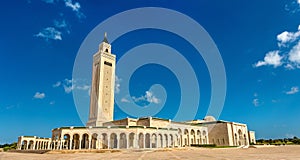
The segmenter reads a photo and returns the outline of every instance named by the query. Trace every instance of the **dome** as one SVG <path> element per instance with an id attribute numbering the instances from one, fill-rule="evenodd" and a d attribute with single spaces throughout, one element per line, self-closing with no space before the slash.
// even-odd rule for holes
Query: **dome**
<path id="1" fill-rule="evenodd" d="M 204 119 L 204 121 L 210 122 L 211 121 L 216 121 L 216 119 L 212 116 L 206 116 Z"/>

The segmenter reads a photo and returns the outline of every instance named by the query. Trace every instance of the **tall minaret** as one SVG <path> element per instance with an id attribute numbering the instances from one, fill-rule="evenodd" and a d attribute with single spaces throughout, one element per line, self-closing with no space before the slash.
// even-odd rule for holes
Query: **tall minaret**
<path id="1" fill-rule="evenodd" d="M 111 46 L 107 39 L 107 34 L 105 33 L 102 43 L 100 43 L 98 52 L 93 55 L 92 83 L 91 89 L 90 100 L 90 106 L 89 119 L 86 125 L 89 126 L 102 126 L 103 122 L 113 121 L 114 103 L 114 96 L 115 74 L 115 66 L 116 56 L 111 53 Z"/>

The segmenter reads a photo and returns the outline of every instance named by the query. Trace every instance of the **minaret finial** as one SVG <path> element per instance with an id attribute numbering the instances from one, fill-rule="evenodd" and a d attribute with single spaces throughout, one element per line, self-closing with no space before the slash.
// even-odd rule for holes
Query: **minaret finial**
<path id="1" fill-rule="evenodd" d="M 102 42 L 109 43 L 107 39 L 107 32 L 104 33 L 104 38 Z"/>

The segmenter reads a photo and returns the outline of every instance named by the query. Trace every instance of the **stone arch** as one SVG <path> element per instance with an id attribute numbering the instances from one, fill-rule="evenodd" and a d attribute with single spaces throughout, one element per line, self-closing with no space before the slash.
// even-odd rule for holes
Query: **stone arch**
<path id="1" fill-rule="evenodd" d="M 244 134 L 244 145 L 248 145 L 247 140 L 246 134 Z"/>
<path id="2" fill-rule="evenodd" d="M 170 147 L 173 147 L 174 145 L 173 135 L 171 134 L 169 135 L 170 139 L 170 144 L 169 142 Z"/>
<path id="3" fill-rule="evenodd" d="M 34 141 L 32 140 L 30 140 L 28 144 L 28 149 L 29 149 L 33 150 L 34 148 L 33 149 L 34 145 Z"/>
<path id="4" fill-rule="evenodd" d="M 149 133 L 146 133 L 145 138 L 145 148 L 150 148 L 150 146 L 151 138 Z"/>
<path id="5" fill-rule="evenodd" d="M 238 146 L 238 142 L 237 135 L 235 132 L 234 137 L 235 141 L 235 145 Z"/>
<path id="6" fill-rule="evenodd" d="M 202 136 L 201 135 L 201 131 L 199 130 L 197 130 L 197 144 L 201 144 L 201 140 Z"/>
<path id="7" fill-rule="evenodd" d="M 178 133 L 179 137 L 178 142 L 179 146 L 182 146 L 182 132 L 180 128 L 178 128 Z"/>
<path id="8" fill-rule="evenodd" d="M 162 148 L 163 146 L 163 139 L 162 134 L 158 134 L 158 138 L 157 143 L 158 148 Z"/>
<path id="9" fill-rule="evenodd" d="M 139 139 L 138 140 L 139 148 L 144 148 L 144 134 L 143 133 L 139 133 L 139 138 L 138 136 Z"/>
<path id="10" fill-rule="evenodd" d="M 106 133 L 102 133 L 101 147 L 103 149 L 108 149 L 108 143 L 109 145 L 108 140 L 108 135 Z"/>
<path id="11" fill-rule="evenodd" d="M 169 143 L 168 136 L 167 134 L 164 134 L 164 138 L 165 142 L 164 147 L 170 147 L 167 145 L 169 145 L 168 141 Z"/>
<path id="12" fill-rule="evenodd" d="M 97 133 L 93 133 L 91 139 L 91 149 L 97 149 L 97 145 L 98 135 Z"/>
<path id="13" fill-rule="evenodd" d="M 153 133 L 151 138 L 151 142 L 152 148 L 157 148 L 157 137 L 155 133 Z"/>
<path id="14" fill-rule="evenodd" d="M 203 140 L 203 144 L 207 144 L 207 139 L 208 141 L 207 137 L 207 134 L 205 130 L 202 132 Z"/>
<path id="15" fill-rule="evenodd" d="M 81 149 L 88 149 L 89 145 L 89 135 L 86 133 L 85 132 L 82 136 L 81 145 Z"/>
<path id="16" fill-rule="evenodd" d="M 117 134 L 115 133 L 111 133 L 110 138 L 110 148 L 113 149 L 117 149 L 118 148 L 117 144 L 118 146 Z"/>
<path id="17" fill-rule="evenodd" d="M 191 144 L 195 144 L 196 140 L 196 135 L 194 130 L 192 128 L 191 133 Z"/>
<path id="18" fill-rule="evenodd" d="M 27 149 L 28 141 L 27 140 L 23 140 L 21 144 L 21 151 L 22 149 L 25 150 Z"/>
<path id="19" fill-rule="evenodd" d="M 240 147 L 243 143 L 243 137 L 242 132 L 239 128 L 238 132 L 238 136 L 239 140 L 238 144 Z"/>
<path id="20" fill-rule="evenodd" d="M 63 149 L 69 149 L 70 143 L 70 138 L 71 140 L 70 136 L 71 138 L 70 134 L 67 133 L 63 135 L 63 138 L 64 142 L 62 148 Z M 43 145 L 45 145 L 44 143 Z"/>
<path id="21" fill-rule="evenodd" d="M 123 148 L 127 148 L 127 141 L 126 134 L 125 133 L 121 133 L 120 136 L 119 146 L 121 146 L 118 148 L 122 149 Z"/>
<path id="22" fill-rule="evenodd" d="M 190 138 L 189 133 L 188 129 L 185 129 L 184 132 L 184 146 L 188 146 L 189 144 L 189 136 Z"/>
<path id="23" fill-rule="evenodd" d="M 80 143 L 80 135 L 76 133 L 76 134 L 73 135 L 73 142 L 72 146 L 74 146 L 71 148 L 75 149 L 79 149 Z"/>
<path id="24" fill-rule="evenodd" d="M 134 148 L 134 140 L 135 134 L 134 133 L 130 133 L 129 136 L 129 148 Z"/>

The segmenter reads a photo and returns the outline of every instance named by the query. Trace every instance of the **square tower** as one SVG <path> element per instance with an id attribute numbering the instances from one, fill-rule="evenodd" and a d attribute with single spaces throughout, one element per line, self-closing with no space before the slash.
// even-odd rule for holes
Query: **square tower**
<path id="1" fill-rule="evenodd" d="M 90 101 L 90 106 L 89 119 L 86 125 L 89 126 L 102 126 L 102 124 L 109 121 L 113 121 L 114 103 L 114 96 L 115 74 L 115 66 L 116 56 L 111 53 L 111 46 L 108 41 L 106 33 L 105 33 L 103 41 L 100 43 L 98 52 L 93 55 L 92 84 L 91 88 Z"/>

